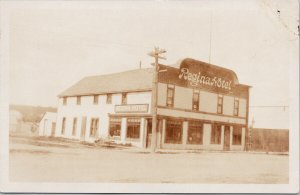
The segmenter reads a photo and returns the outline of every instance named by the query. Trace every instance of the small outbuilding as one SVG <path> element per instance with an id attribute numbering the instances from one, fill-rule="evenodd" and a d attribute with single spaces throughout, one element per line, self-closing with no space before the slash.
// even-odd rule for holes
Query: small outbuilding
<path id="1" fill-rule="evenodd" d="M 56 124 L 56 120 L 57 114 L 53 112 L 45 112 L 45 113 L 42 118 L 39 124 L 39 136 L 54 136 L 55 132 Z"/>

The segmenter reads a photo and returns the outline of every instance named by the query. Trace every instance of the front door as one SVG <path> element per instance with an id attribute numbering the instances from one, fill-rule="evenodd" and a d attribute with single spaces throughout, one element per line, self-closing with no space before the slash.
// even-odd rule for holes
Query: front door
<path id="1" fill-rule="evenodd" d="M 151 143 L 152 131 L 152 120 L 151 119 L 147 119 L 147 131 L 146 142 L 146 146 L 147 148 L 151 147 Z"/>
<path id="2" fill-rule="evenodd" d="M 86 127 L 86 123 L 87 119 L 86 117 L 82 117 L 81 132 L 81 140 L 85 140 Z"/>
<path id="3" fill-rule="evenodd" d="M 223 150 L 230 150 L 230 126 L 225 126 L 224 129 L 224 146 Z"/>

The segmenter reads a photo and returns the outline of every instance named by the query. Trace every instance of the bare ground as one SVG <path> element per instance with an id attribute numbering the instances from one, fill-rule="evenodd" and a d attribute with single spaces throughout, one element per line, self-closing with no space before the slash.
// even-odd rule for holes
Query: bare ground
<path id="1" fill-rule="evenodd" d="M 147 151 L 133 148 L 106 146 L 97 146 L 85 145 L 81 143 L 57 139 L 17 136 L 10 137 L 10 181 L 35 182 L 118 182 L 169 183 L 226 183 L 239 184 L 260 183 L 264 184 L 277 183 L 288 183 L 288 155 L 257 154 L 241 152 L 237 153 L 207 152 L 189 152 L 191 153 L 173 151 L 171 152 L 163 152 L 152 154 Z"/>

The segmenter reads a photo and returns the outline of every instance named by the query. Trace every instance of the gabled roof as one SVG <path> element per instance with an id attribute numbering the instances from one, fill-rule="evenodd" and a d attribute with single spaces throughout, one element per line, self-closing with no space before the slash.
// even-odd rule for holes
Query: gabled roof
<path id="1" fill-rule="evenodd" d="M 145 91 L 152 90 L 152 86 L 153 68 L 147 68 L 145 69 L 139 69 L 122 72 L 118 73 L 86 77 L 81 80 L 60 94 L 59 93 L 59 97 L 69 96 L 86 95 L 100 94 L 111 93 L 125 92 L 136 91 Z"/>

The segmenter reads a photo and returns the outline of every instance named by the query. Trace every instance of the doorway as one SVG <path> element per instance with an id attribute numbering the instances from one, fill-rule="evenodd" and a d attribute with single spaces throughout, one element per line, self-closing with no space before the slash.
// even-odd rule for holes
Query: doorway
<path id="1" fill-rule="evenodd" d="M 227 151 L 230 150 L 230 126 L 225 125 L 224 128 L 224 145 L 223 150 Z"/>
<path id="2" fill-rule="evenodd" d="M 146 144 L 146 148 L 147 148 L 151 147 L 151 143 L 152 131 L 152 119 L 147 119 L 147 129 Z"/>
<path id="3" fill-rule="evenodd" d="M 86 126 L 87 117 L 83 116 L 85 117 L 82 117 L 81 132 L 81 140 L 85 140 Z"/>

